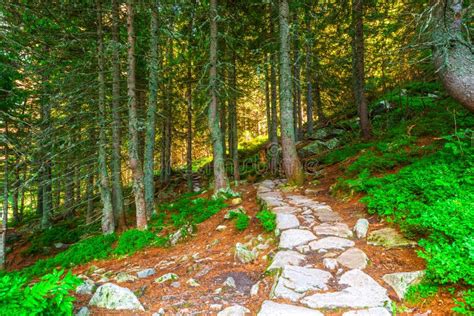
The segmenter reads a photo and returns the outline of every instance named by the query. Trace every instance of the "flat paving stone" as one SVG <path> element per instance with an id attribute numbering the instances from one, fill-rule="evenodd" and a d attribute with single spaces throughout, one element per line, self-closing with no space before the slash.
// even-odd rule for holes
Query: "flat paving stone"
<path id="1" fill-rule="evenodd" d="M 291 214 L 279 213 L 276 217 L 277 228 L 280 230 L 284 230 L 288 229 L 297 228 L 299 227 L 299 221 L 297 217 L 295 215 Z"/>
<path id="2" fill-rule="evenodd" d="M 314 227 L 313 226 L 313 230 L 316 235 L 327 235 L 345 238 L 351 238 L 353 235 L 352 231 L 349 228 L 346 224 L 342 223 L 335 223 L 331 224 L 327 223 L 323 223 L 319 225 Z"/>
<path id="3" fill-rule="evenodd" d="M 271 264 L 267 269 L 269 271 L 282 268 L 287 265 L 291 265 L 298 266 L 302 265 L 305 261 L 306 257 L 298 252 L 291 250 L 283 250 L 285 251 L 281 251 L 277 252 Z"/>
<path id="4" fill-rule="evenodd" d="M 327 249 L 338 249 L 342 250 L 346 248 L 352 247 L 356 244 L 351 240 L 347 239 L 338 237 L 330 236 L 332 237 L 327 237 L 314 241 L 310 242 L 309 245 L 310 246 L 312 250 Z"/>
<path id="5" fill-rule="evenodd" d="M 280 241 L 279 248 L 286 249 L 291 249 L 298 246 L 304 245 L 314 240 L 316 240 L 316 236 L 311 232 L 307 230 L 295 229 L 290 229 L 282 232 L 280 237 Z"/>
<path id="6" fill-rule="evenodd" d="M 264 301 L 260 310 L 257 315 L 260 316 L 319 316 L 324 316 L 321 312 L 303 307 L 294 305 L 277 303 L 269 300 Z"/>
<path id="7" fill-rule="evenodd" d="M 387 295 L 387 291 L 368 275 L 358 269 L 354 269 L 347 272 L 342 275 L 339 280 L 339 285 L 347 285 L 348 287 L 339 292 L 323 293 L 319 293 L 303 298 L 301 302 L 309 307 L 314 308 L 334 309 L 343 308 L 348 308 L 357 309 L 362 308 L 383 307 L 390 306 L 390 300 Z"/>
<path id="8" fill-rule="evenodd" d="M 339 257 L 335 259 L 343 266 L 350 269 L 361 269 L 361 270 L 366 268 L 368 262 L 368 258 L 366 254 L 361 250 L 357 248 L 351 248 L 342 253 Z"/>
<path id="9" fill-rule="evenodd" d="M 281 274 L 273 291 L 273 297 L 278 298 L 284 298 L 296 302 L 301 298 L 309 291 L 328 290 L 328 283 L 331 278 L 332 280 L 332 274 L 326 271 L 318 269 L 294 266 L 285 266 Z"/>
<path id="10" fill-rule="evenodd" d="M 288 206 L 284 206 L 274 207 L 272 210 L 273 213 L 278 214 L 282 213 L 283 214 L 292 214 L 296 213 L 301 209 L 294 207 L 290 206 L 286 205 Z"/>

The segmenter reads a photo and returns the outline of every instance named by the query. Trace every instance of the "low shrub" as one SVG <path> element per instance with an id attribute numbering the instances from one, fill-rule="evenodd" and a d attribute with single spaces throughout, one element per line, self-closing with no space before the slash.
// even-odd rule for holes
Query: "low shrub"
<path id="1" fill-rule="evenodd" d="M 265 231 L 270 232 L 274 231 L 276 227 L 276 215 L 268 210 L 263 210 L 258 213 L 257 213 L 256 217 L 260 222 L 260 223 Z"/>
<path id="2" fill-rule="evenodd" d="M 74 297 L 68 294 L 75 289 L 81 282 L 77 277 L 73 276 L 70 272 L 64 275 L 64 271 L 54 271 L 49 274 L 44 275 L 37 283 L 30 285 L 27 278 L 16 273 L 10 273 L 0 277 L 0 315 L 72 315 Z"/>
<path id="3" fill-rule="evenodd" d="M 167 238 L 160 237 L 151 231 L 145 230 L 130 229 L 121 234 L 118 240 L 116 248 L 113 250 L 113 254 L 120 255 L 130 255 L 146 247 L 155 246 L 165 246 L 167 242 Z"/>
<path id="4" fill-rule="evenodd" d="M 236 213 L 237 215 L 236 214 L 235 226 L 237 230 L 242 231 L 243 231 L 248 228 L 248 227 L 250 223 L 250 218 L 246 214 L 240 213 Z"/>

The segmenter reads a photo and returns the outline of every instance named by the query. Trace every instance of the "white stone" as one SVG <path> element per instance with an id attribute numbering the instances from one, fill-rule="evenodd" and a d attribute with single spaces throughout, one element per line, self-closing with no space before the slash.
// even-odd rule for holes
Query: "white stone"
<path id="1" fill-rule="evenodd" d="M 346 224 L 342 223 L 335 223 L 331 224 L 327 223 L 321 223 L 323 224 L 313 227 L 313 230 L 316 235 L 328 235 L 340 237 L 345 238 L 351 238 L 353 234 L 352 233 L 352 232 Z"/>
<path id="2" fill-rule="evenodd" d="M 341 249 L 352 247 L 356 244 L 352 241 L 344 238 L 336 237 L 330 236 L 332 237 L 327 237 L 319 240 L 313 241 L 309 244 L 312 250 L 327 249 Z"/>
<path id="3" fill-rule="evenodd" d="M 115 276 L 115 280 L 119 283 L 128 282 L 132 282 L 136 280 L 138 278 L 134 276 L 125 272 L 120 272 Z"/>
<path id="4" fill-rule="evenodd" d="M 302 254 L 306 254 L 310 252 L 311 251 L 311 247 L 310 249 L 309 245 L 302 245 L 304 246 L 300 246 L 296 247 L 296 250 Z"/>
<path id="5" fill-rule="evenodd" d="M 138 278 L 146 278 L 155 274 L 156 272 L 156 270 L 152 268 L 148 268 L 138 272 L 137 273 Z"/>
<path id="6" fill-rule="evenodd" d="M 297 228 L 299 227 L 299 223 L 298 218 L 294 215 L 292 214 L 278 213 L 276 215 L 276 219 L 277 227 L 280 231 L 288 229 Z"/>
<path id="7" fill-rule="evenodd" d="M 273 270 L 282 268 L 287 265 L 293 265 L 297 266 L 302 265 L 302 264 L 305 260 L 305 256 L 295 251 L 289 250 L 285 250 L 287 251 L 281 251 L 277 252 L 271 264 L 267 269 L 267 271 L 271 271 Z"/>
<path id="8" fill-rule="evenodd" d="M 227 226 L 225 225 L 219 225 L 216 227 L 216 231 L 217 231 L 221 232 L 226 230 L 227 228 Z"/>
<path id="9" fill-rule="evenodd" d="M 334 309 L 343 308 L 360 308 L 383 307 L 390 306 L 390 299 L 388 298 L 386 289 L 382 287 L 374 280 L 371 277 L 360 270 L 355 269 L 345 273 L 340 277 L 339 282 L 340 285 L 348 285 L 348 287 L 338 292 L 324 293 L 319 293 L 303 298 L 301 302 L 309 307 L 314 308 Z"/>
<path id="10" fill-rule="evenodd" d="M 342 316 L 391 316 L 392 314 L 386 309 L 382 307 L 374 307 L 376 308 L 371 308 L 367 309 L 350 311 L 343 313 Z"/>
<path id="11" fill-rule="evenodd" d="M 331 271 L 335 271 L 337 269 L 338 265 L 338 263 L 336 259 L 330 258 L 326 258 L 324 259 L 323 260 L 323 264 L 325 268 Z"/>
<path id="12" fill-rule="evenodd" d="M 363 219 L 358 219 L 353 229 L 358 239 L 359 238 L 365 238 L 367 235 L 368 230 L 369 226 L 369 223 L 367 219 L 361 218 Z"/>
<path id="13" fill-rule="evenodd" d="M 419 282 L 424 275 L 424 271 L 415 271 L 413 272 L 404 272 L 388 274 L 384 275 L 382 278 L 385 282 L 393 288 L 400 300 L 403 300 L 407 291 L 409 286 L 418 282 Z"/>
<path id="14" fill-rule="evenodd" d="M 299 209 L 295 207 L 287 206 L 278 206 L 280 207 L 275 207 L 272 209 L 273 213 L 278 214 L 280 213 L 285 214 L 290 214 L 297 213 Z"/>
<path id="15" fill-rule="evenodd" d="M 234 255 L 234 258 L 240 262 L 244 264 L 250 263 L 256 260 L 257 256 L 257 253 L 248 249 L 247 246 L 241 243 L 236 243 Z"/>
<path id="16" fill-rule="evenodd" d="M 98 288 L 94 295 L 90 300 L 89 305 L 108 309 L 119 310 L 139 310 L 144 311 L 143 307 L 133 292 L 127 288 L 124 288 L 114 284 L 110 283 L 106 283 Z"/>
<path id="17" fill-rule="evenodd" d="M 307 243 L 316 239 L 316 236 L 311 232 L 307 230 L 294 229 L 290 229 L 282 232 L 280 237 L 280 241 L 279 248 L 287 249 L 291 249 L 298 246 L 307 244 Z"/>
<path id="18" fill-rule="evenodd" d="M 218 311 L 222 310 L 222 306 L 223 308 L 222 304 L 210 304 L 209 307 L 210 310 L 214 311 Z"/>
<path id="19" fill-rule="evenodd" d="M 368 261 L 368 258 L 366 254 L 361 250 L 357 248 L 351 248 L 342 253 L 339 257 L 336 258 L 339 263 L 345 267 L 346 267 L 350 269 L 365 269 L 367 265 Z"/>
<path id="20" fill-rule="evenodd" d="M 174 281 L 179 279 L 178 275 L 174 273 L 168 273 L 166 274 L 165 274 L 156 279 L 155 280 L 156 283 L 163 283 L 169 281 Z"/>
<path id="21" fill-rule="evenodd" d="M 260 282 L 255 283 L 251 288 L 250 293 L 251 298 L 252 297 L 258 295 L 259 290 Z"/>
<path id="22" fill-rule="evenodd" d="M 263 302 L 260 310 L 256 316 L 324 316 L 321 312 L 314 310 L 309 309 L 304 307 L 277 303 L 267 300 Z"/>
<path id="23" fill-rule="evenodd" d="M 189 279 L 188 279 L 186 283 L 190 286 L 193 287 L 199 287 L 200 285 L 195 279 L 191 278 Z"/>
<path id="24" fill-rule="evenodd" d="M 86 279 L 83 283 L 76 288 L 76 292 L 77 294 L 86 295 L 92 295 L 96 287 L 95 283 L 91 280 L 90 279 Z"/>
<path id="25" fill-rule="evenodd" d="M 318 269 L 293 266 L 285 266 L 281 275 L 278 279 L 275 287 L 273 290 L 272 297 L 288 299 L 295 302 L 304 296 L 306 292 L 318 290 L 328 290 L 327 282 L 332 278 L 331 273 Z"/>
<path id="26" fill-rule="evenodd" d="M 238 305 L 233 305 L 235 306 L 228 307 L 218 313 L 217 316 L 244 316 L 248 314 L 250 314 L 250 310 L 245 307 Z"/>
<path id="27" fill-rule="evenodd" d="M 234 279 L 235 278 L 229 277 L 224 281 L 223 286 L 230 288 L 236 288 L 236 284 Z"/>
<path id="28" fill-rule="evenodd" d="M 74 315 L 77 316 L 89 316 L 90 314 L 90 309 L 89 311 L 88 307 L 84 306 L 79 309 L 79 311 Z"/>

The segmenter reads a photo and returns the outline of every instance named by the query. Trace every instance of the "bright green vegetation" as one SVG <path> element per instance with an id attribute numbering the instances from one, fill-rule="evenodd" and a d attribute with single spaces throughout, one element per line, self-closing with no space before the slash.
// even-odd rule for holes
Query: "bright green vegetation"
<path id="1" fill-rule="evenodd" d="M 40 278 L 38 282 L 32 285 L 28 285 L 28 279 L 14 274 L 8 274 L 0 277 L 0 315 L 72 315 L 74 297 L 70 296 L 69 292 L 75 289 L 81 282 L 81 281 L 70 273 L 63 276 L 64 271 L 55 271 Z"/>
<path id="2" fill-rule="evenodd" d="M 275 230 L 276 226 L 276 215 L 272 212 L 269 211 L 265 209 L 265 210 L 260 211 L 256 216 L 263 228 L 266 232 L 271 232 Z"/>
<path id="3" fill-rule="evenodd" d="M 236 230 L 243 231 L 248 228 L 248 227 L 250 223 L 250 217 L 243 213 L 237 213 L 235 223 Z"/>
<path id="4" fill-rule="evenodd" d="M 150 231 L 142 231 L 134 229 L 130 229 L 121 234 L 113 253 L 117 255 L 130 255 L 138 251 L 150 246 L 159 247 L 165 247 L 169 239 L 157 236 L 156 234 Z"/>
<path id="5" fill-rule="evenodd" d="M 436 293 L 437 285 L 459 284 L 469 286 L 474 286 L 474 196 L 474 157 L 473 136 L 474 118 L 450 99 L 437 102 L 432 98 L 425 98 L 419 94 L 427 94 L 432 86 L 417 83 L 409 86 L 403 100 L 404 106 L 374 121 L 375 140 L 366 144 L 357 143 L 346 146 L 330 153 L 323 158 L 323 162 L 330 163 L 341 161 L 353 156 L 351 162 L 344 167 L 345 177 L 340 179 L 333 188 L 334 192 L 341 191 L 364 192 L 368 194 L 361 200 L 367 205 L 369 213 L 376 213 L 397 224 L 410 237 L 418 238 L 423 249 L 418 255 L 427 261 L 426 277 L 424 283 L 412 289 L 409 295 L 412 300 L 417 297 L 425 297 Z M 456 311 L 473 311 L 472 291 L 468 291 L 464 298 L 466 303 L 460 303 Z M 429 145 L 421 147 L 416 145 L 417 138 L 422 136 L 437 137 Z M 401 168 L 398 172 L 386 175 L 383 173 Z"/>

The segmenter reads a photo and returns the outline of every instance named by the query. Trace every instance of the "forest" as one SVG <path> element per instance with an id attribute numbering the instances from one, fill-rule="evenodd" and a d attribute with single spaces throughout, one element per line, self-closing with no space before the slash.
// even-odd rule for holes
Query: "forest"
<path id="1" fill-rule="evenodd" d="M 318 0 L 2 0 L 0 8 L 0 315 L 142 315 L 295 316 L 474 315 L 474 44 L 474 2 L 470 0 Z"/>

